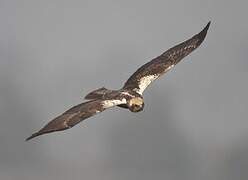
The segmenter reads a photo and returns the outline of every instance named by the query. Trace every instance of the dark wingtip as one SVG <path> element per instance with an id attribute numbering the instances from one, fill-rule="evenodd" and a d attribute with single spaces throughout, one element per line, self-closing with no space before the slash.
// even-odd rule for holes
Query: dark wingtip
<path id="1" fill-rule="evenodd" d="M 58 130 L 50 129 L 46 129 L 46 126 L 39 131 L 33 134 L 25 140 L 28 141 L 38 136 L 49 133 L 56 131 L 60 131 Z M 62 128 L 61 130 L 63 130 Z"/>
<path id="2" fill-rule="evenodd" d="M 209 21 L 205 27 L 204 29 L 208 30 L 209 27 L 211 23 L 211 21 Z"/>
<path id="3" fill-rule="evenodd" d="M 28 141 L 40 135 L 38 132 L 33 134 L 24 141 Z"/>
<path id="4" fill-rule="evenodd" d="M 63 127 L 59 128 L 56 129 L 52 128 L 49 129 L 49 124 L 50 126 L 49 122 L 46 126 L 37 132 L 33 134 L 25 140 L 28 141 L 38 136 L 39 136 L 53 132 L 58 131 L 62 131 L 70 128 L 70 126 Z"/>
<path id="5" fill-rule="evenodd" d="M 208 22 L 208 23 L 201 32 L 197 34 L 197 37 L 199 40 L 198 44 L 201 44 L 205 38 L 208 30 L 211 23 L 211 21 Z"/>

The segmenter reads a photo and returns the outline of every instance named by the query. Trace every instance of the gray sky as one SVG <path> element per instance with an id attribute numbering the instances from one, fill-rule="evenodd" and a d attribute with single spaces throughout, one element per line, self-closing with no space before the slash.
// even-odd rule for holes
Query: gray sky
<path id="1" fill-rule="evenodd" d="M 109 0 L 97 1 L 21 0 L 0 0 L 0 144 L 0 179 L 9 180 L 15 179 L 26 180 L 60 179 L 121 180 L 133 179 L 142 180 L 159 179 L 182 180 L 220 180 L 247 179 L 248 154 L 248 124 L 247 120 L 248 94 L 248 69 L 247 50 L 248 44 L 247 1 L 211 0 L 207 1 L 197 0 L 181 1 L 177 0 L 157 1 L 137 0 L 113 1 Z M 52 119 L 72 106 L 83 101 L 83 97 L 90 91 L 103 86 L 114 89 L 121 87 L 127 78 L 140 66 L 169 48 L 199 32 L 210 19 L 212 22 L 206 39 L 200 47 L 168 73 L 149 87 L 145 92 L 145 108 L 143 112 L 135 114 L 123 109 L 112 109 L 89 119 L 67 131 L 43 136 L 28 143 L 23 140 Z"/>

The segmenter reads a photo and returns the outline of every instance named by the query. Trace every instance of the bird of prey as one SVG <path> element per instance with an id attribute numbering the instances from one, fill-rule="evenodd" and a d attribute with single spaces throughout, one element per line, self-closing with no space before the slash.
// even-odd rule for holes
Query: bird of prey
<path id="1" fill-rule="evenodd" d="M 119 90 L 110 90 L 103 87 L 98 89 L 91 92 L 87 95 L 85 97 L 88 101 L 75 106 L 65 112 L 51 121 L 40 130 L 32 135 L 25 140 L 29 140 L 37 136 L 56 131 L 60 131 L 68 129 L 72 127 L 82 121 L 88 118 L 109 108 L 116 106 L 129 109 L 132 112 L 138 112 L 143 110 L 144 106 L 144 101 L 142 95 L 144 91 L 150 84 L 152 82 L 168 71 L 173 67 L 185 57 L 198 47 L 204 40 L 210 25 L 210 21 L 201 32 L 195 35 L 189 39 L 171 48 L 157 57 L 153 59 L 139 68 L 126 82 L 123 87 Z"/>

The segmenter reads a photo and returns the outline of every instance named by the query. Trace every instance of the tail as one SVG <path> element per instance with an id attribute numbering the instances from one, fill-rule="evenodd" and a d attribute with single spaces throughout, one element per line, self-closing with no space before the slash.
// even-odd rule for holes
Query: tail
<path id="1" fill-rule="evenodd" d="M 91 92 L 85 96 L 85 99 L 89 100 L 104 99 L 105 95 L 110 93 L 114 92 L 114 90 L 110 90 L 103 87 L 101 88 L 100 88 Z M 128 109 L 127 105 L 126 104 L 122 104 L 120 105 L 116 105 L 122 108 Z"/>
<path id="2" fill-rule="evenodd" d="M 109 90 L 104 87 L 100 88 L 91 92 L 85 96 L 85 99 L 92 100 L 96 99 L 100 99 L 104 98 L 105 94 L 113 92 L 112 90 Z"/>

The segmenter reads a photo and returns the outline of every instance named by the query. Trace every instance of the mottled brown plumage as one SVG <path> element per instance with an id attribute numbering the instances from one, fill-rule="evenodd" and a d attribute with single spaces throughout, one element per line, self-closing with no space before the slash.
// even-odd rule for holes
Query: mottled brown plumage
<path id="1" fill-rule="evenodd" d="M 183 58 L 189 54 L 198 47 L 203 41 L 207 33 L 207 31 L 210 25 L 210 21 L 202 31 L 191 38 L 171 48 L 159 56 L 155 58 L 141 67 L 128 79 L 123 88 L 124 89 L 130 90 L 134 90 L 141 93 L 144 91 L 140 92 L 140 85 L 141 79 L 150 76 L 157 76 L 156 78 L 151 81 L 151 82 L 159 77 L 165 73 L 172 67 L 182 60 Z"/>
<path id="2" fill-rule="evenodd" d="M 128 108 L 131 112 L 138 112 L 143 110 L 144 106 L 144 102 L 142 94 L 149 84 L 168 71 L 185 57 L 198 47 L 203 41 L 207 33 L 207 31 L 210 25 L 210 21 L 202 31 L 191 38 L 171 48 L 159 56 L 147 63 L 141 67 L 127 80 L 122 89 L 118 90 L 109 90 L 104 87 L 91 92 L 84 97 L 90 101 L 88 101 L 73 107 L 61 115 L 51 121 L 46 125 L 39 131 L 35 133 L 26 140 L 29 140 L 40 135 L 56 131 L 60 131 L 68 129 L 72 127 L 82 121 L 94 115 L 107 109 L 112 107 L 117 106 L 124 108 Z"/>
<path id="3" fill-rule="evenodd" d="M 51 121 L 39 131 L 35 133 L 26 140 L 29 140 L 33 138 L 42 134 L 48 133 L 56 131 L 60 131 L 68 129 L 72 127 L 80 122 L 85 119 L 96 114 L 97 112 L 101 112 L 105 110 L 105 109 L 99 100 L 93 100 L 78 105 L 68 110 L 64 113 Z"/>

